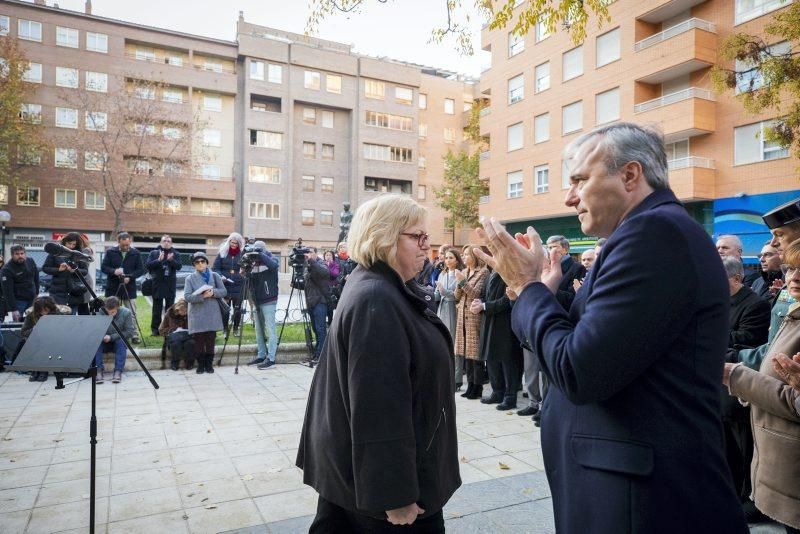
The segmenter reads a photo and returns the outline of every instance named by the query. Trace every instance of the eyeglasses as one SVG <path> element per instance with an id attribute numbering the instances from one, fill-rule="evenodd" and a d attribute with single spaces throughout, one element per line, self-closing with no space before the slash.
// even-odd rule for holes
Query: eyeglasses
<path id="1" fill-rule="evenodd" d="M 193 260 L 193 264 L 203 263 L 207 263 L 207 260 L 203 259 L 198 259 L 194 261 Z"/>
<path id="2" fill-rule="evenodd" d="M 428 244 L 429 240 L 429 235 L 423 231 L 419 233 L 401 233 L 400 235 L 408 236 L 416 239 L 419 247 L 422 248 Z"/>

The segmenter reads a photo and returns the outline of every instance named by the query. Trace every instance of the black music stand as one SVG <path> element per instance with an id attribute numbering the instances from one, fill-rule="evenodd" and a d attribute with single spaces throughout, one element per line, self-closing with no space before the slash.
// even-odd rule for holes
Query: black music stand
<path id="1" fill-rule="evenodd" d="M 64 389 L 63 375 L 67 373 L 79 373 L 85 376 L 67 384 L 68 385 L 88 378 L 91 382 L 90 456 L 90 533 L 94 534 L 95 518 L 95 490 L 97 427 L 96 412 L 96 387 L 94 379 L 96 375 L 95 355 L 112 321 L 112 317 L 107 315 L 82 316 L 60 315 L 45 315 L 40 318 L 15 361 L 9 368 L 18 371 L 53 372 L 57 381 L 56 389 Z"/>

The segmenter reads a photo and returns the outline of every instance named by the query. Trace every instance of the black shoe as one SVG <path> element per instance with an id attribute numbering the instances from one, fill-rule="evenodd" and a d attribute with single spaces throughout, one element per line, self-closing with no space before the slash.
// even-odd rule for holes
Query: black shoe
<path id="1" fill-rule="evenodd" d="M 177 371 L 179 368 L 179 361 L 175 360 L 172 360 L 171 363 L 171 368 L 173 371 Z"/>
<path id="2" fill-rule="evenodd" d="M 212 374 L 214 373 L 213 362 L 214 356 L 213 354 L 211 355 L 206 355 L 205 364 L 205 372 L 208 373 Z"/>
<path id="3" fill-rule="evenodd" d="M 201 374 L 205 373 L 205 366 L 204 362 L 201 357 L 198 360 L 196 372 L 197 374 Z"/>
<path id="4" fill-rule="evenodd" d="M 537 413 L 538 413 L 539 409 L 537 407 L 529 405 L 530 406 L 528 406 L 517 411 L 517 415 L 522 416 L 531 416 Z"/>
<path id="5" fill-rule="evenodd" d="M 504 401 L 498 405 L 497 404 L 496 409 L 500 411 L 504 411 L 511 410 L 516 408 L 516 402 L 512 402 Z"/>
<path id="6" fill-rule="evenodd" d="M 40 382 L 44 382 L 47 381 L 48 377 L 48 373 L 46 372 L 40 372 L 38 377 L 38 381 Z"/>
<path id="7" fill-rule="evenodd" d="M 476 385 L 471 396 L 467 396 L 466 398 L 471 400 L 480 399 L 482 396 L 483 386 L 481 385 Z"/>
<path id="8" fill-rule="evenodd" d="M 151 336 L 154 337 L 159 337 L 160 335 L 160 334 L 158 330 L 159 329 L 153 328 L 151 330 Z"/>
<path id="9" fill-rule="evenodd" d="M 262 364 L 265 360 L 265 358 L 259 358 L 257 357 L 251 361 L 247 364 L 248 366 Z"/>
<path id="10" fill-rule="evenodd" d="M 754 502 L 748 499 L 746 502 L 742 503 L 742 505 L 747 523 L 753 524 L 757 523 L 761 523 L 766 522 L 771 520 L 766 516 L 759 510 L 755 506 Z"/>
<path id="11" fill-rule="evenodd" d="M 531 417 L 536 427 L 540 427 L 541 425 L 541 411 L 539 411 Z"/>
<path id="12" fill-rule="evenodd" d="M 272 366 L 276 363 L 268 359 L 257 365 L 257 368 L 263 370 L 263 369 L 267 369 Z"/>
<path id="13" fill-rule="evenodd" d="M 472 394 L 475 388 L 475 385 L 469 382 L 466 391 L 460 395 L 461 397 L 465 398 L 469 398 Z"/>
<path id="14" fill-rule="evenodd" d="M 455 392 L 456 392 L 460 391 L 463 385 L 462 383 L 456 383 L 455 386 Z"/>
<path id="15" fill-rule="evenodd" d="M 497 392 L 493 392 L 489 397 L 483 398 L 479 401 L 483 404 L 495 404 L 503 402 L 504 395 Z"/>
<path id="16" fill-rule="evenodd" d="M 522 396 L 524 397 L 522 398 L 529 398 L 529 396 L 527 392 L 523 392 Z"/>
<path id="17" fill-rule="evenodd" d="M 38 372 L 31 372 L 31 374 L 29 378 L 29 382 L 34 382 L 38 381 Z"/>

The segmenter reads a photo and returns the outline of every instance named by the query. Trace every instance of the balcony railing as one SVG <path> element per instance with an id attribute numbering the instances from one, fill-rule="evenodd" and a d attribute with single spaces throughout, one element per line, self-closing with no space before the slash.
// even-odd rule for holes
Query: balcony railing
<path id="1" fill-rule="evenodd" d="M 490 155 L 490 151 L 488 150 L 487 150 L 480 153 L 479 160 L 485 160 L 489 159 Z"/>
<path id="2" fill-rule="evenodd" d="M 694 98 L 699 98 L 711 101 L 715 101 L 714 94 L 709 90 L 695 87 L 691 87 L 664 96 L 635 105 L 634 109 L 635 113 L 639 113 L 655 109 L 689 99 Z"/>
<path id="3" fill-rule="evenodd" d="M 479 197 L 478 204 L 485 204 L 489 203 L 490 199 L 490 196 L 488 195 L 484 196 Z"/>
<path id="4" fill-rule="evenodd" d="M 179 68 L 190 68 L 192 69 L 223 74 L 234 74 L 235 70 L 233 67 L 221 65 L 218 68 L 209 66 L 202 64 L 192 64 L 182 58 L 182 62 L 178 63 L 170 62 L 168 57 L 153 57 L 138 55 L 134 52 L 126 52 L 125 57 L 133 60 L 159 64 L 160 65 L 166 65 Z"/>
<path id="5" fill-rule="evenodd" d="M 715 168 L 713 159 L 695 156 L 688 156 L 690 157 L 679 158 L 671 160 L 668 160 L 668 170 L 678 170 L 680 169 L 697 167 L 711 169 Z"/>
<path id="6" fill-rule="evenodd" d="M 479 113 L 479 116 L 482 117 L 489 115 L 491 112 L 491 107 L 487 106 L 483 108 L 482 108 Z"/>
<path id="7" fill-rule="evenodd" d="M 637 52 L 652 46 L 693 29 L 701 29 L 712 33 L 716 33 L 716 29 L 713 23 L 697 18 L 691 18 L 654 35 L 635 43 L 634 50 Z"/>

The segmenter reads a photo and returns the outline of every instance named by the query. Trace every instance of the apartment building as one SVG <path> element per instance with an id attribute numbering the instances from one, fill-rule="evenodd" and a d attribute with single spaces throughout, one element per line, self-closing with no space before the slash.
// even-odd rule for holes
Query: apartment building
<path id="1" fill-rule="evenodd" d="M 574 212 L 563 204 L 568 183 L 561 152 L 568 143 L 596 126 L 619 120 L 655 125 L 664 133 L 669 163 L 669 183 L 690 212 L 711 234 L 738 233 L 744 238 L 746 254 L 757 254 L 768 233 L 757 216 L 783 201 L 800 196 L 796 180 L 797 161 L 785 150 L 766 142 L 760 134 L 775 116 L 770 114 L 748 115 L 730 93 L 720 95 L 713 92 L 708 71 L 717 63 L 717 47 L 728 36 L 736 31 L 760 35 L 774 13 L 789 3 L 776 0 L 646 0 L 642 2 L 619 0 L 609 4 L 610 22 L 599 28 L 590 17 L 585 40 L 576 47 L 564 30 L 550 35 L 541 23 L 523 37 L 512 35 L 510 28 L 482 31 L 482 49 L 491 53 L 492 63 L 480 79 L 480 95 L 491 99 L 491 106 L 483 111 L 480 132 L 490 140 L 491 148 L 481 155 L 481 176 L 490 182 L 490 195 L 480 206 L 482 214 L 496 216 L 516 232 L 532 224 L 543 235 L 563 234 L 577 244 L 573 253 L 594 244 L 594 236 L 584 236 Z M 778 48 L 786 43 L 771 43 Z"/>
<path id="2" fill-rule="evenodd" d="M 299 237 L 310 243 L 333 248 L 339 233 L 339 222 L 344 203 L 349 203 L 352 209 L 383 191 L 412 195 L 433 210 L 430 225 L 434 244 L 445 241 L 444 216 L 434 203 L 433 188 L 441 185 L 442 157 L 447 148 L 457 148 L 463 143 L 463 110 L 473 102 L 472 86 L 454 73 L 353 53 L 352 46 L 249 23 L 240 15 L 237 30 L 239 53 L 240 91 L 237 110 L 240 174 L 244 178 L 237 184 L 239 198 L 243 199 L 237 222 L 246 235 L 261 236 L 274 248 L 285 247 Z"/>

